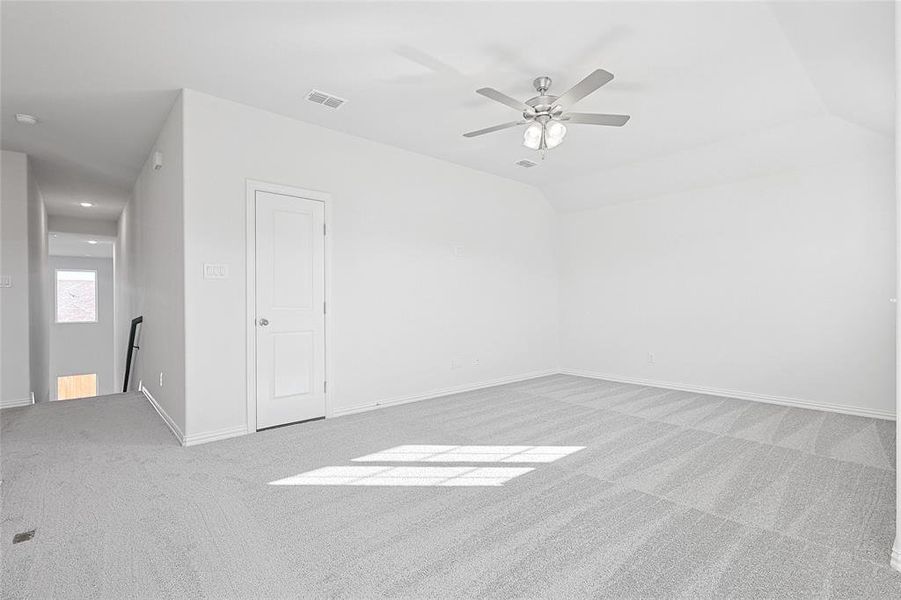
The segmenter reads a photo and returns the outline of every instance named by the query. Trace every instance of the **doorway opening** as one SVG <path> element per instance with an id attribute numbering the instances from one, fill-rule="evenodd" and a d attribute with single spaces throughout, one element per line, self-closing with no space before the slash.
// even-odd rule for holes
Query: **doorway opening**
<path id="1" fill-rule="evenodd" d="M 48 265 L 50 285 L 49 346 L 49 400 L 70 400 L 117 393 L 115 371 L 114 262 L 115 236 L 55 230 L 50 230 L 48 243 Z"/>

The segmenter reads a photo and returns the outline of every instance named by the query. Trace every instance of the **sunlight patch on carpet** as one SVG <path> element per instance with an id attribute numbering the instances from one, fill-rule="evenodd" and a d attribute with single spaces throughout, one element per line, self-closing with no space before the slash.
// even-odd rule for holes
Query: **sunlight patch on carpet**
<path id="1" fill-rule="evenodd" d="M 488 487 L 499 486 L 514 478 L 534 470 L 530 467 L 458 467 L 358 466 L 329 466 L 272 482 L 269 485 L 325 486 L 399 486 Z"/>

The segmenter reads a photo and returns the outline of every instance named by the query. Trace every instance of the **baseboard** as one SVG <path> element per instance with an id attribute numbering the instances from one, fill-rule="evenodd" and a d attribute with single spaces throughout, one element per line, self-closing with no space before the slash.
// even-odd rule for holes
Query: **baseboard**
<path id="1" fill-rule="evenodd" d="M 0 409 L 12 408 L 25 406 L 29 406 L 34 404 L 34 397 L 33 393 L 27 398 L 0 401 Z"/>
<path id="2" fill-rule="evenodd" d="M 891 561 L 890 563 L 893 568 L 898 571 L 901 571 L 901 536 L 895 542 L 891 555 Z"/>
<path id="3" fill-rule="evenodd" d="M 246 427 L 243 424 L 242 426 L 223 429 L 215 431 L 189 435 L 184 438 L 183 443 L 184 446 L 192 446 L 215 441 L 241 436 L 247 433 Z"/>
<path id="4" fill-rule="evenodd" d="M 157 402 L 146 388 L 141 384 L 139 384 L 139 390 L 146 398 L 175 436 L 178 441 L 181 445 L 185 445 L 185 437 L 182 431 L 161 406 Z"/>
<path id="5" fill-rule="evenodd" d="M 711 395 L 734 398 L 780 405 L 839 413 L 851 415 L 890 420 L 895 420 L 897 415 L 892 411 L 837 405 L 793 398 L 732 390 L 668 382 L 619 376 L 611 374 L 579 369 L 564 369 L 559 372 L 564 374 L 603 380 L 620 383 L 625 383 Z"/>
<path id="6" fill-rule="evenodd" d="M 224 439 L 240 436 L 246 434 L 246 427 L 244 426 L 229 428 L 215 431 L 189 435 L 185 435 L 178 426 L 158 403 L 153 397 L 151 393 L 139 382 L 139 391 L 144 395 L 172 432 L 178 441 L 183 446 L 192 446 Z"/>
<path id="7" fill-rule="evenodd" d="M 426 393 L 377 401 L 373 403 L 354 407 L 330 410 L 329 417 L 335 417 L 359 413 L 386 407 L 399 405 L 482 389 L 499 385 L 518 382 L 559 373 L 559 369 L 550 369 L 471 384 L 435 390 Z"/>

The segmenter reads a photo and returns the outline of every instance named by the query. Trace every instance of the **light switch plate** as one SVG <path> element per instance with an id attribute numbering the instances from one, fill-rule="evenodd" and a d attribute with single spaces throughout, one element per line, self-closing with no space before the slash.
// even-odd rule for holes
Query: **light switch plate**
<path id="1" fill-rule="evenodd" d="M 10 276 L 0 276 L 0 288 L 10 288 L 12 287 L 12 283 L 11 278 Z"/>
<path id="2" fill-rule="evenodd" d="M 204 279 L 227 279 L 229 276 L 229 268 L 228 264 L 218 264 L 204 263 L 203 268 Z"/>

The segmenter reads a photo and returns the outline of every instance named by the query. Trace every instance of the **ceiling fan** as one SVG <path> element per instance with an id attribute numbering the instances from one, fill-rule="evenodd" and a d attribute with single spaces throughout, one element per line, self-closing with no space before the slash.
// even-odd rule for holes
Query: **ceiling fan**
<path id="1" fill-rule="evenodd" d="M 631 117 L 627 115 L 567 112 L 569 108 L 584 97 L 592 93 L 613 79 L 613 75 L 602 69 L 597 69 L 560 96 L 548 95 L 552 80 L 546 76 L 536 78 L 533 83 L 539 95 L 522 102 L 492 88 L 482 88 L 475 91 L 479 94 L 506 105 L 522 112 L 522 119 L 466 133 L 464 137 L 474 137 L 530 123 L 523 133 L 524 146 L 541 152 L 543 158 L 547 150 L 556 147 L 563 141 L 567 130 L 564 123 L 574 123 L 613 126 L 623 126 Z"/>

